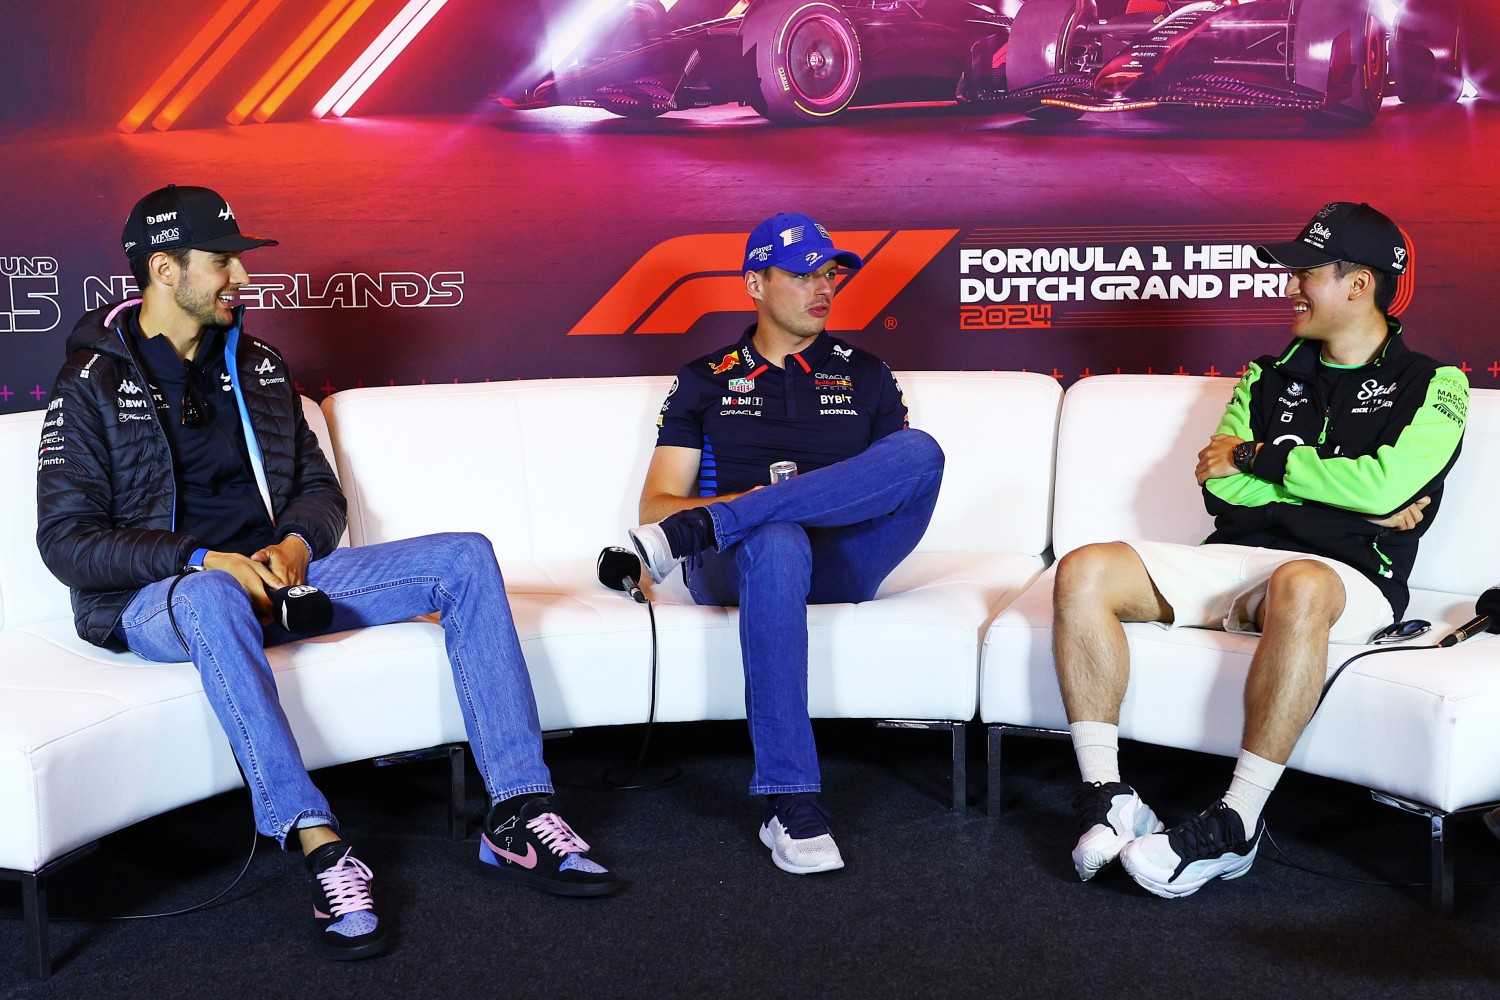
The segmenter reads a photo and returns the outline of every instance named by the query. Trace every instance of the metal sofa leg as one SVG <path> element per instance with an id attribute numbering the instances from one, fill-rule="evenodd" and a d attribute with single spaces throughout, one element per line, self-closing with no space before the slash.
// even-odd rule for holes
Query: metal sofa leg
<path id="1" fill-rule="evenodd" d="M 1454 860 L 1451 845 L 1446 838 L 1447 814 L 1435 813 L 1430 816 L 1431 860 L 1431 907 L 1438 916 L 1446 917 L 1452 914 L 1454 903 Z"/>
<path id="2" fill-rule="evenodd" d="M 52 973 L 48 935 L 47 910 L 45 877 L 37 873 L 19 873 L 22 897 L 22 913 L 25 926 L 25 939 L 28 965 L 37 981 L 46 981 Z"/>
<path id="3" fill-rule="evenodd" d="M 951 809 L 961 813 L 967 811 L 967 773 L 966 769 L 967 747 L 967 725 L 963 722 L 954 722 L 952 726 L 952 734 Z"/>
<path id="4" fill-rule="evenodd" d="M 967 723 L 963 721 L 896 719 L 879 719 L 874 721 L 877 728 L 913 729 L 920 730 L 945 730 L 950 733 L 952 754 L 951 761 L 950 809 L 964 813 L 967 808 L 967 776 L 966 769 L 967 743 L 966 739 Z"/>
<path id="5" fill-rule="evenodd" d="M 385 755 L 374 759 L 375 766 L 382 766 L 447 757 L 449 762 L 449 783 L 448 834 L 450 840 L 462 841 L 466 838 L 468 829 L 466 798 L 466 764 L 467 756 L 464 744 L 449 744 L 404 753 Z"/>
<path id="6" fill-rule="evenodd" d="M 987 729 L 988 744 L 987 761 L 987 777 L 986 814 L 991 821 L 997 820 L 1003 813 L 1002 743 L 1005 727 L 1000 725 L 990 725 Z"/>
<path id="7" fill-rule="evenodd" d="M 1069 739 L 1069 733 L 1065 730 L 996 723 L 988 725 L 988 748 L 987 767 L 988 773 L 986 811 L 991 820 L 999 818 L 1003 812 L 1002 739 L 1008 735 L 1018 735 L 1044 739 L 1063 740 Z"/>
<path id="8" fill-rule="evenodd" d="M 1455 898 L 1455 860 L 1452 842 L 1446 837 L 1449 821 L 1462 815 L 1485 812 L 1500 807 L 1500 803 L 1492 802 L 1471 806 L 1448 812 L 1398 796 L 1372 789 L 1370 793 L 1374 800 L 1406 812 L 1426 817 L 1429 822 L 1430 868 L 1430 907 L 1435 914 L 1445 917 L 1453 913 Z"/>
<path id="9" fill-rule="evenodd" d="M 48 980 L 53 972 L 50 948 L 46 880 L 51 875 L 91 852 L 98 846 L 98 842 L 90 842 L 48 862 L 35 872 L 0 869 L 0 880 L 18 882 L 21 890 L 27 969 L 39 980 Z"/>

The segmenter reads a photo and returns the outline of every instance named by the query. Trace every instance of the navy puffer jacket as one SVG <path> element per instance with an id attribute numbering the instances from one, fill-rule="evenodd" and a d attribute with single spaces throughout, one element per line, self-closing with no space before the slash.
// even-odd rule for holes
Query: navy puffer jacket
<path id="1" fill-rule="evenodd" d="M 214 543 L 175 529 L 176 495 L 171 454 L 142 367 L 126 332 L 128 311 L 140 308 L 137 300 L 88 312 L 77 324 L 67 342 L 69 356 L 53 388 L 40 443 L 38 474 L 38 546 L 45 565 L 70 589 L 78 634 L 95 645 L 122 648 L 112 629 L 138 589 L 180 573 L 194 550 Z M 273 347 L 242 333 L 243 306 L 224 339 L 226 367 L 231 374 L 253 470 L 281 539 L 294 532 L 308 540 L 316 559 L 333 551 L 344 531 L 346 503 L 336 478 L 305 418 L 284 359 Z"/>

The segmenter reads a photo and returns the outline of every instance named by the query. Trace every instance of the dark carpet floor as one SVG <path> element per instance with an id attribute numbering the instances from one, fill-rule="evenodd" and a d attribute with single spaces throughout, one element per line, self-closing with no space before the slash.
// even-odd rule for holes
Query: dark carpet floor
<path id="1" fill-rule="evenodd" d="M 680 765 L 681 778 L 656 790 L 602 791 L 597 782 L 606 767 L 634 760 L 642 728 L 593 731 L 547 742 L 563 815 L 632 886 L 613 900 L 564 900 L 494 882 L 477 862 L 477 832 L 461 843 L 445 839 L 446 765 L 427 761 L 383 769 L 360 763 L 318 773 L 349 835 L 374 869 L 381 913 L 399 927 L 398 948 L 381 960 L 344 964 L 320 960 L 311 947 L 310 894 L 299 865 L 263 841 L 244 879 L 219 903 L 187 916 L 135 921 L 53 923 L 55 975 L 40 985 L 26 976 L 20 920 L 0 919 L 0 997 L 55 997 L 759 996 L 768 997 L 1172 996 L 1471 997 L 1500 994 L 1500 847 L 1474 818 L 1455 824 L 1460 882 L 1455 915 L 1442 920 L 1427 908 L 1427 821 L 1375 803 L 1358 788 L 1289 772 L 1266 814 L 1277 845 L 1301 864 L 1361 882 L 1308 873 L 1286 864 L 1268 842 L 1251 874 L 1175 902 L 1149 896 L 1116 868 L 1083 885 L 1071 870 L 1073 760 L 1066 742 L 1007 739 L 1005 813 L 994 822 L 982 810 L 983 733 L 970 727 L 972 807 L 964 814 L 946 809 L 946 738 L 852 722 L 818 723 L 828 805 L 847 868 L 802 879 L 776 870 L 756 838 L 760 808 L 743 794 L 750 766 L 742 722 L 658 727 L 649 761 Z M 53 916 L 156 912 L 205 900 L 233 880 L 249 852 L 250 818 L 244 794 L 232 792 L 113 835 L 49 883 Z M 1127 776 L 1170 823 L 1202 808 L 1228 783 L 1228 760 L 1129 744 L 1121 755 Z M 17 917 L 20 894 L 0 884 L 0 916 Z M 477 779 L 470 782 L 470 815 L 482 812 Z"/>

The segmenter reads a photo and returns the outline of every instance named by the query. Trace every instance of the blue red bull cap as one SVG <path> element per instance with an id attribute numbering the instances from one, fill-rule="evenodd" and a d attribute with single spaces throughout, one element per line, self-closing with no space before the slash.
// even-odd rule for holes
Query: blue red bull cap
<path id="1" fill-rule="evenodd" d="M 825 228 L 810 217 L 797 213 L 779 213 L 758 225 L 748 238 L 743 271 L 757 271 L 772 266 L 797 274 L 807 274 L 832 260 L 855 271 L 863 266 L 863 258 L 852 252 L 836 248 Z"/>

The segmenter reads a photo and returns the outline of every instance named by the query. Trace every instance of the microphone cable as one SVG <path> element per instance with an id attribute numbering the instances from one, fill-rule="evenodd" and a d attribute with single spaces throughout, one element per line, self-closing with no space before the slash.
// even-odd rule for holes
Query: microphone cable
<path id="1" fill-rule="evenodd" d="M 659 678 L 659 641 L 653 601 L 647 596 L 644 601 L 648 610 L 651 635 L 650 674 L 650 689 L 648 715 L 640 749 L 634 764 L 623 778 L 611 777 L 620 767 L 607 768 L 601 775 L 600 782 L 607 790 L 618 791 L 640 790 L 662 787 L 676 780 L 681 776 L 681 768 L 672 764 L 664 776 L 651 780 L 636 781 L 644 765 L 654 727 L 657 708 L 657 693 Z"/>
<path id="2" fill-rule="evenodd" d="M 240 871 L 228 885 L 210 898 L 178 909 L 153 913 L 73 917 L 53 916 L 48 919 L 62 922 L 93 922 L 141 920 L 180 916 L 206 909 L 221 899 L 238 886 L 250 869 L 258 848 L 259 834 L 252 817 L 252 837 L 248 855 Z M 178 573 L 169 586 L 166 597 L 166 608 L 170 624 L 184 651 L 190 657 L 190 649 L 176 619 L 172 601 L 176 588 L 190 571 L 184 570 Z M 248 785 L 237 758 L 233 757 L 248 794 Z"/>

